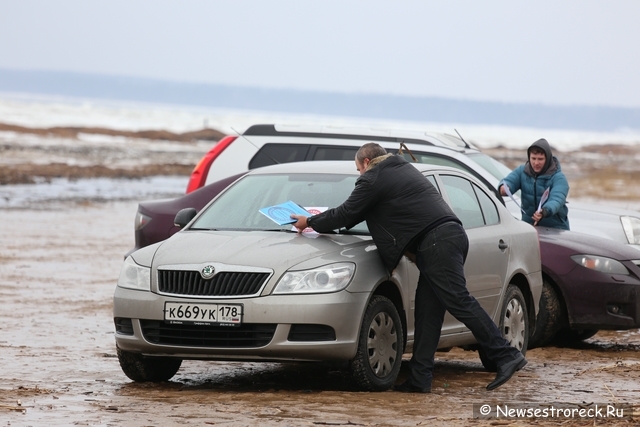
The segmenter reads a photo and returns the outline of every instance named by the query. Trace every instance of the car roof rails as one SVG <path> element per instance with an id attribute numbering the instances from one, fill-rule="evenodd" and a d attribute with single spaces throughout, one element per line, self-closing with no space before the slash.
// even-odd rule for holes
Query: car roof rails
<path id="1" fill-rule="evenodd" d="M 380 141 L 402 143 L 411 143 L 435 146 L 436 144 L 424 139 L 387 136 L 378 134 L 366 134 L 331 132 L 309 131 L 296 130 L 288 131 L 279 131 L 274 124 L 260 124 L 249 127 L 243 134 L 247 136 L 282 136 L 299 137 L 322 138 L 349 139 L 353 140 L 374 141 Z"/>

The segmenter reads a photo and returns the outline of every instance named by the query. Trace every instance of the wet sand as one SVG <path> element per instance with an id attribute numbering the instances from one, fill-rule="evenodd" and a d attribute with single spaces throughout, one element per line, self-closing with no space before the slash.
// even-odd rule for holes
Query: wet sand
<path id="1" fill-rule="evenodd" d="M 124 254 L 133 246 L 133 220 L 137 203 L 133 201 L 100 203 L 72 202 L 36 208 L 0 210 L 0 250 L 0 426 L 171 426 L 175 425 L 274 426 L 354 425 L 358 426 L 479 425 L 638 425 L 640 418 L 619 420 L 586 418 L 476 419 L 473 412 L 482 404 L 541 407 L 562 402 L 576 408 L 637 403 L 640 392 L 640 336 L 637 331 L 602 332 L 584 343 L 568 348 L 548 347 L 527 352 L 528 365 L 505 385 L 491 392 L 484 390 L 495 374 L 484 371 L 476 353 L 455 349 L 448 353 L 438 353 L 433 393 L 426 395 L 393 392 L 371 393 L 352 391 L 341 370 L 313 364 L 240 363 L 185 361 L 173 381 L 157 384 L 132 382 L 121 372 L 116 355 L 111 311 L 113 292 Z M 399 380 L 408 374 L 405 362 Z"/>

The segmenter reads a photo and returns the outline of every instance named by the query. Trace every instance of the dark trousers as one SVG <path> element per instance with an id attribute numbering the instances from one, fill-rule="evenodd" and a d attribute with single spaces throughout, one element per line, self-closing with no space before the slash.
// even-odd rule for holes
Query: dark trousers
<path id="1" fill-rule="evenodd" d="M 467 291 L 464 266 L 469 247 L 468 238 L 462 226 L 453 222 L 448 222 L 427 233 L 417 245 L 416 264 L 420 272 L 415 304 L 415 331 L 413 353 L 410 363 L 412 384 L 422 388 L 431 388 L 434 359 L 440 337 L 445 311 L 448 311 L 471 331 L 489 359 L 493 361 L 499 366 L 515 359 L 519 352 L 504 339 L 494 322 L 473 296 Z"/>

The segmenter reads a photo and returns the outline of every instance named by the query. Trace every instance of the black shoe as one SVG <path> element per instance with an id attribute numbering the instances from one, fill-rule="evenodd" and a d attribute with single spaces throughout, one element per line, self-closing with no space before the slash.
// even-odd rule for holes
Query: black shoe
<path id="1" fill-rule="evenodd" d="M 430 393 L 431 391 L 431 387 L 426 388 L 422 388 L 411 384 L 410 380 L 408 380 L 403 383 L 398 385 L 396 385 L 392 388 L 396 391 L 408 393 Z"/>
<path id="2" fill-rule="evenodd" d="M 497 368 L 497 373 L 496 377 L 493 382 L 489 383 L 486 387 L 487 390 L 492 390 L 500 386 L 505 383 L 513 376 L 516 371 L 518 371 L 526 365 L 527 361 L 522 354 L 519 354 L 517 358 L 510 362 L 506 363 L 502 365 Z"/>

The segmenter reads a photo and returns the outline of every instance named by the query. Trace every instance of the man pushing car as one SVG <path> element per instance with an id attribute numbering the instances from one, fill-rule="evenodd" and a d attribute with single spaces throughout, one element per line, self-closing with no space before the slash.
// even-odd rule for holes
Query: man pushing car
<path id="1" fill-rule="evenodd" d="M 471 331 L 486 355 L 498 368 L 495 380 L 487 385 L 487 390 L 493 390 L 506 382 L 527 363 L 522 353 L 508 343 L 490 317 L 468 291 L 464 274 L 464 265 L 469 247 L 467 236 L 460 221 L 433 185 L 415 168 L 401 156 L 389 154 L 377 143 L 367 143 L 357 151 L 355 162 L 360 175 L 350 196 L 339 206 L 313 216 L 292 215 L 297 221 L 294 225 L 300 232 L 309 226 L 319 232 L 327 232 L 344 227 L 350 228 L 365 220 L 388 272 L 394 271 L 403 254 L 415 261 L 420 273 L 416 296 L 414 349 L 410 363 L 411 373 L 405 382 L 394 387 L 396 391 L 426 393 L 431 391 L 435 355 L 440 337 L 445 312 L 448 311 Z"/>

